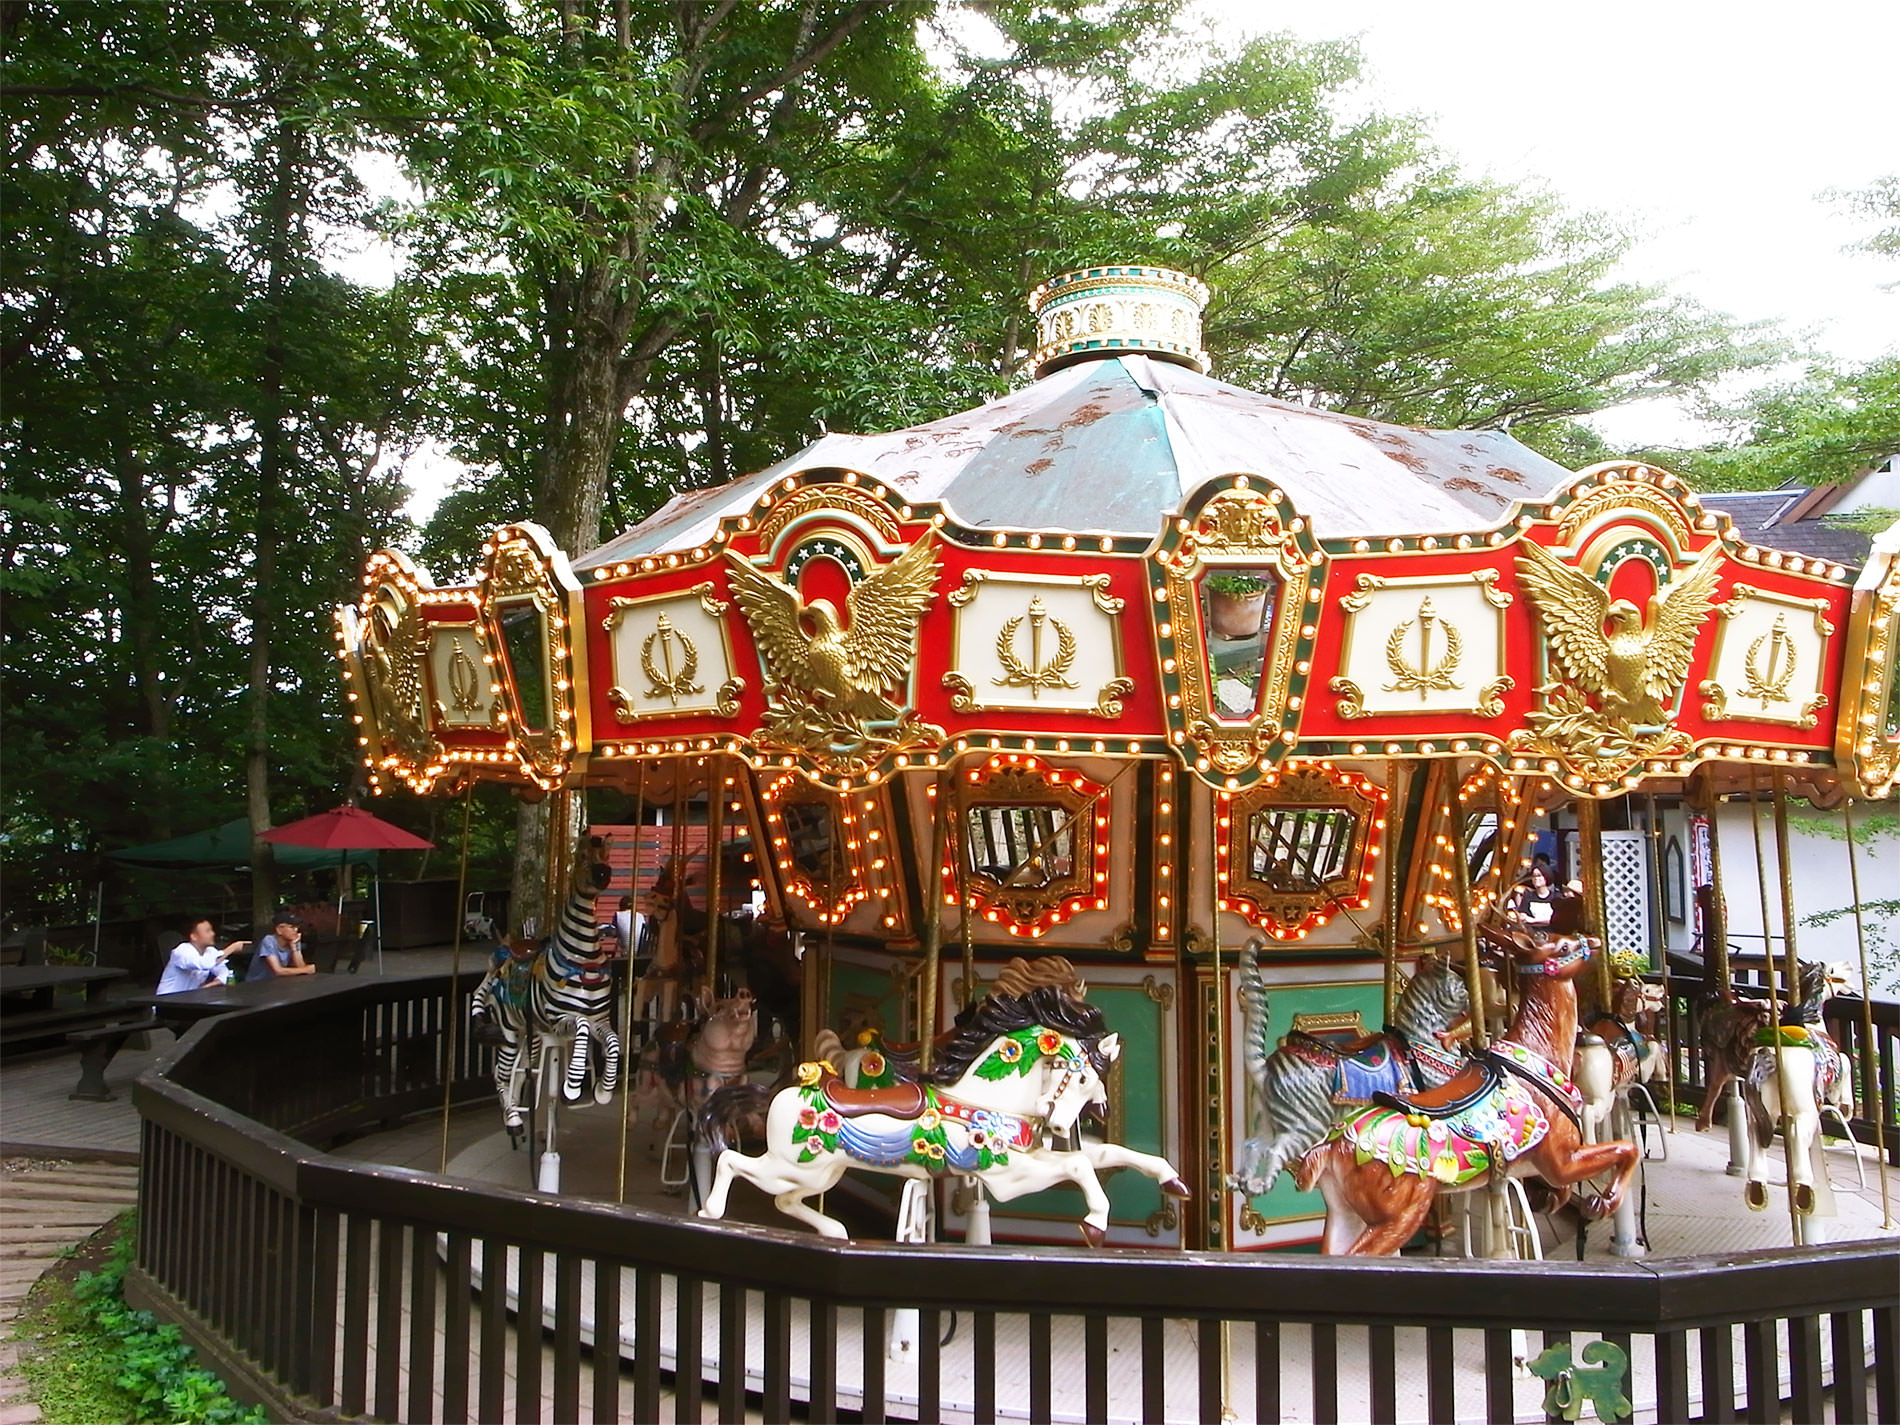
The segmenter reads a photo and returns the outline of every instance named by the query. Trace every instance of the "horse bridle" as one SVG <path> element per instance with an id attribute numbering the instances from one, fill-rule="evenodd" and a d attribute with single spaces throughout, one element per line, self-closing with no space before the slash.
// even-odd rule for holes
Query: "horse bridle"
<path id="1" fill-rule="evenodd" d="M 1579 937 L 1572 949 L 1538 962 L 1521 963 L 1516 967 L 1519 975 L 1537 975 L 1553 977 L 1576 965 L 1588 961 L 1594 953 L 1595 947 L 1587 938 Z"/>

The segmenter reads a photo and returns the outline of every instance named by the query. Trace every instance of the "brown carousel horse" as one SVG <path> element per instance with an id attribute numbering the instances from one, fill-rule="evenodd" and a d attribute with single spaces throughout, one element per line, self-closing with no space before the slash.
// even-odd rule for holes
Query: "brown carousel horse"
<path id="1" fill-rule="evenodd" d="M 1509 1032 L 1455 1079 L 1417 1095 L 1379 1095 L 1373 1105 L 1342 1120 L 1296 1167 L 1296 1183 L 1303 1191 L 1318 1187 L 1328 1204 L 1323 1250 L 1329 1254 L 1394 1255 L 1426 1222 L 1439 1192 L 1486 1188 L 1500 1175 L 1538 1175 L 1567 1198 L 1570 1187 L 1609 1171 L 1616 1174 L 1607 1195 L 1587 1207 L 1591 1217 L 1613 1212 L 1638 1164 L 1638 1148 L 1625 1140 L 1589 1145 L 1583 1141 L 1580 1096 L 1563 1069 L 1573 1058 L 1577 1029 L 1576 980 L 1601 947 L 1583 936 L 1486 929 L 1486 936 L 1515 962 L 1523 991 Z"/>
<path id="2" fill-rule="evenodd" d="M 658 925 L 653 961 L 635 986 L 632 1019 L 637 1023 L 646 1017 L 649 1007 L 657 1002 L 659 1020 L 663 1023 L 673 1020 L 680 1004 L 682 987 L 690 987 L 698 976 L 700 963 L 697 951 L 704 945 L 705 915 L 692 905 L 685 884 L 685 864 L 680 858 L 668 860 L 647 896 L 647 913 Z"/>

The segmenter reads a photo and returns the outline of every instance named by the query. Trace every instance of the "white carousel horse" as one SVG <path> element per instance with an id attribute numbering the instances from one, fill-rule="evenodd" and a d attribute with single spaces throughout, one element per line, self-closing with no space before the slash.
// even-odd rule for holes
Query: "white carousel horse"
<path id="1" fill-rule="evenodd" d="M 1660 1075 L 1665 1055 L 1654 1033 L 1664 1003 L 1662 988 L 1633 977 L 1618 979 L 1613 1012 L 1592 1018 L 1580 1031 L 1571 1076 L 1583 1098 L 1582 1129 L 1585 1143 L 1603 1142 L 1603 1130 L 1613 1122 L 1620 1101 L 1636 1086 L 1648 1084 Z"/>
<path id="2" fill-rule="evenodd" d="M 1752 1211 L 1767 1207 L 1766 1151 L 1785 1115 L 1788 1178 L 1796 1212 L 1809 1215 L 1815 1211 L 1814 1150 L 1820 1139 L 1822 1111 L 1829 1108 L 1846 1120 L 1853 1116 L 1853 1092 L 1843 1053 L 1819 1027 L 1824 1005 L 1838 982 L 1831 968 L 1815 962 L 1801 965 L 1800 997 L 1784 1012 L 1781 1028 L 1760 1030 L 1742 1085 L 1751 1128 L 1745 1170 L 1745 1201 Z"/>
<path id="3" fill-rule="evenodd" d="M 808 1199 L 832 1187 L 852 1167 L 922 1180 L 949 1172 L 975 1178 L 992 1198 L 1005 1201 L 1068 1181 L 1081 1189 L 1087 1209 L 1079 1230 L 1092 1246 L 1104 1239 L 1110 1204 L 1097 1175 L 1107 1168 L 1129 1167 L 1152 1178 L 1173 1196 L 1189 1194 L 1168 1160 L 1113 1144 L 1084 1142 L 1076 1149 L 1056 1148 L 1049 1138 L 1072 1133 L 1084 1109 L 1106 1105 L 1105 1073 L 1121 1048 L 1116 1035 L 1105 1033 L 1100 1012 L 1072 991 L 1081 988 L 1067 962 L 1053 956 L 1033 968 L 1018 960 L 1010 968 L 1048 977 L 1023 994 L 992 993 L 977 1005 L 944 1047 L 928 1082 L 904 1081 L 882 1089 L 850 1090 L 824 1062 L 801 1064 L 797 1082 L 774 1096 L 766 1113 L 765 1150 L 755 1156 L 723 1150 L 701 1217 L 722 1218 L 734 1178 L 741 1177 L 773 1196 L 777 1208 L 829 1237 L 846 1238 L 845 1225 L 809 1206 Z"/>

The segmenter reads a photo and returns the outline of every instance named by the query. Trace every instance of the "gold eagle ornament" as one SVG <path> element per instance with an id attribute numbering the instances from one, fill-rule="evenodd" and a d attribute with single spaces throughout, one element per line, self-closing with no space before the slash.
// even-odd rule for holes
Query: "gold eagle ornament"
<path id="1" fill-rule="evenodd" d="M 764 730 L 775 741 L 818 755 L 825 763 L 856 768 L 875 760 L 884 751 L 942 738 L 942 729 L 918 722 L 884 693 L 906 682 L 916 659 L 920 619 L 934 598 L 940 562 L 929 534 L 888 564 L 869 573 L 852 587 L 843 614 L 827 599 L 804 602 L 796 589 L 727 550 L 730 588 L 751 629 L 773 692 Z M 871 724 L 897 724 L 897 737 L 873 734 Z"/>
<path id="2" fill-rule="evenodd" d="M 1526 542 L 1517 564 L 1518 574 L 1540 612 L 1548 648 L 1567 679 L 1581 692 L 1597 695 L 1603 714 L 1621 732 L 1669 727 L 1675 714 L 1670 710 L 1687 676 L 1697 632 L 1711 614 L 1719 571 L 1718 546 L 1713 545 L 1684 573 L 1667 581 L 1649 600 L 1648 616 L 1628 599 L 1613 599 L 1595 579 L 1558 561 L 1538 545 Z"/>

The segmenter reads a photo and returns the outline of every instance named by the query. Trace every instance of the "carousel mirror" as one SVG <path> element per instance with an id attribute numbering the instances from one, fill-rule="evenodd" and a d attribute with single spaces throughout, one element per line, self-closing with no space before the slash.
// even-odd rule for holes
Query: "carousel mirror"
<path id="1" fill-rule="evenodd" d="M 554 720 L 548 646 L 543 614 L 537 600 L 530 594 L 495 600 L 497 620 L 523 726 L 531 734 L 545 734 L 552 731 Z"/>
<path id="2" fill-rule="evenodd" d="M 1358 818 L 1344 807 L 1266 808 L 1252 812 L 1248 823 L 1249 879 L 1278 892 L 1318 892 L 1342 874 L 1351 853 Z"/>
<path id="3" fill-rule="evenodd" d="M 1220 907 L 1240 914 L 1280 939 L 1297 939 L 1321 925 L 1342 907 L 1361 907 L 1369 903 L 1373 828 L 1383 805 L 1383 793 L 1361 776 L 1320 768 L 1301 768 L 1249 792 L 1230 797 L 1217 862 L 1224 886 Z"/>
<path id="4" fill-rule="evenodd" d="M 1039 935 L 1083 909 L 1106 909 L 1104 862 L 1109 811 L 1101 786 L 1068 769 L 1044 768 L 1036 758 L 997 758 L 987 770 L 966 773 L 966 802 L 960 820 L 962 848 L 947 848 L 944 877 L 946 895 L 966 891 L 977 915 L 1006 927 L 1012 935 Z M 961 877 L 955 870 L 957 855 L 964 857 Z"/>
<path id="5" fill-rule="evenodd" d="M 1207 568 L 1198 578 L 1202 625 L 1205 631 L 1214 716 L 1222 721 L 1248 721 L 1259 711 L 1274 608 L 1283 582 L 1273 567 L 1219 567 Z"/>
<path id="6" fill-rule="evenodd" d="M 1040 888 L 1075 874 L 1074 830 L 1067 815 L 1050 805 L 982 803 L 969 806 L 966 819 L 969 873 L 1006 885 Z"/>
<path id="7" fill-rule="evenodd" d="M 780 803 L 779 814 L 787 853 L 795 879 L 802 880 L 814 894 L 814 898 L 827 901 L 850 880 L 847 861 L 842 859 L 844 840 L 835 803 L 827 796 L 796 797 Z"/>

